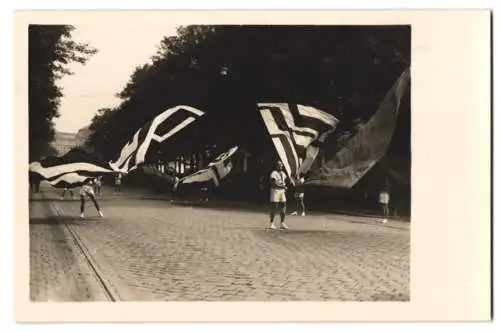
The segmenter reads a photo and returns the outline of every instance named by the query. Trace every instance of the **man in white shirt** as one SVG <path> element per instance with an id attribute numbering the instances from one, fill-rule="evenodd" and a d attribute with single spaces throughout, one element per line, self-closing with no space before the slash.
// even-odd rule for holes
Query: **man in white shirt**
<path id="1" fill-rule="evenodd" d="M 379 203 L 381 204 L 383 219 L 380 221 L 383 223 L 387 223 L 387 219 L 389 215 L 389 191 L 386 189 L 382 189 L 379 195 Z"/>
<path id="2" fill-rule="evenodd" d="M 95 184 L 95 180 L 91 179 L 88 179 L 82 186 L 80 190 L 80 200 L 81 202 L 80 207 L 81 213 L 80 218 L 83 219 L 85 218 L 85 197 L 88 197 L 94 204 L 99 216 L 103 218 L 103 214 L 96 199 L 95 193 L 93 187 Z"/>
<path id="3" fill-rule="evenodd" d="M 281 161 L 278 161 L 275 170 L 271 173 L 270 178 L 270 201 L 273 207 L 272 211 L 270 215 L 270 229 L 276 229 L 274 221 L 275 214 L 278 209 L 280 211 L 281 223 L 281 228 L 284 229 L 288 229 L 288 228 L 285 222 L 286 210 L 286 184 L 287 176 L 283 169 L 283 165 Z"/>

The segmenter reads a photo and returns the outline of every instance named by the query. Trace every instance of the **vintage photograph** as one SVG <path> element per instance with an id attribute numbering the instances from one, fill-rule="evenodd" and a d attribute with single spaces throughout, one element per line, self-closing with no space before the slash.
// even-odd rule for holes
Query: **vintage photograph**
<path id="1" fill-rule="evenodd" d="M 129 21 L 126 25 L 107 25 L 100 21 L 93 22 L 89 14 L 88 22 L 57 24 L 32 24 L 25 30 L 28 35 L 29 182 L 29 293 L 31 302 L 162 301 L 410 301 L 411 154 L 411 25 L 224 25 L 155 23 Z"/>

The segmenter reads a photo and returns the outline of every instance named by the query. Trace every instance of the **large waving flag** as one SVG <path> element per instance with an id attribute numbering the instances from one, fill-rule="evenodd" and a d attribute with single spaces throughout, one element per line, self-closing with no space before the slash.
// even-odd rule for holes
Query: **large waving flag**
<path id="1" fill-rule="evenodd" d="M 408 89 L 410 78 L 410 69 L 408 68 L 402 74 L 394 85 L 389 91 L 376 112 L 372 117 L 347 144 L 344 148 L 339 151 L 335 156 L 322 167 L 315 172 L 307 179 L 306 183 L 325 186 L 349 188 L 353 187 L 385 154 L 389 146 L 395 129 L 401 101 Z"/>
<path id="2" fill-rule="evenodd" d="M 95 156 L 79 149 L 73 149 L 61 157 L 48 157 L 39 162 L 32 162 L 29 166 L 29 172 L 38 174 L 43 179 L 47 181 L 55 187 L 64 187 L 71 188 L 80 186 L 90 178 L 94 178 L 100 175 L 113 172 L 108 163 L 102 161 Z"/>
<path id="3" fill-rule="evenodd" d="M 133 170 L 143 163 L 152 140 L 161 143 L 182 130 L 200 117 L 204 115 L 204 112 L 193 107 L 181 105 L 166 110 L 157 116 L 137 131 L 130 141 L 123 147 L 118 158 L 116 160 L 109 163 L 113 170 L 123 173 L 127 173 Z"/>
<path id="4" fill-rule="evenodd" d="M 332 115 L 310 106 L 298 105 L 283 103 L 259 103 L 258 108 L 280 158 L 288 175 L 293 179 L 299 174 L 304 174 L 309 170 L 319 151 L 320 145 L 326 140 L 327 136 L 335 130 L 339 120 Z"/>
<path id="5" fill-rule="evenodd" d="M 208 183 L 213 182 L 214 186 L 219 186 L 222 179 L 226 177 L 233 169 L 231 158 L 237 151 L 239 147 L 235 146 L 228 151 L 221 154 L 214 160 L 208 164 L 207 168 L 198 171 L 179 180 L 176 184 L 174 188 L 175 190 L 180 185 L 184 184 L 199 183 Z"/>

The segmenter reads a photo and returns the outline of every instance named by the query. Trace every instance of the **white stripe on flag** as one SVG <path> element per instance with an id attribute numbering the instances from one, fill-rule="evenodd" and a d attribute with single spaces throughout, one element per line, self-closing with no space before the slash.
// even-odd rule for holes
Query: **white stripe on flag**
<path id="1" fill-rule="evenodd" d="M 66 173 L 61 176 L 47 182 L 54 186 L 63 181 L 70 184 L 80 183 L 84 183 L 83 182 L 90 178 L 90 177 L 80 175 L 76 173 Z"/>
<path id="2" fill-rule="evenodd" d="M 234 153 L 238 150 L 237 145 L 228 151 L 221 154 L 211 162 L 209 163 L 207 168 L 198 171 L 179 180 L 178 184 L 183 184 L 201 182 L 213 181 L 216 187 L 220 185 L 220 181 L 224 178 L 231 172 L 232 168 L 232 164 L 228 159 L 232 157 Z"/>
<path id="3" fill-rule="evenodd" d="M 334 116 L 323 111 L 310 106 L 301 105 L 297 105 L 297 108 L 300 115 L 315 118 L 331 126 L 335 126 L 337 125 L 339 121 Z"/>
<path id="4" fill-rule="evenodd" d="M 114 170 L 119 171 L 128 170 L 128 165 L 132 156 L 132 155 L 137 149 L 139 145 L 139 141 L 138 143 L 139 137 L 140 129 L 134 134 L 132 142 L 126 144 L 122 149 L 119 158 L 114 162 L 109 162 L 110 165 Z"/>
<path id="5" fill-rule="evenodd" d="M 144 163 L 146 155 L 149 149 L 151 142 L 154 141 L 161 143 L 174 135 L 196 120 L 196 118 L 204 115 L 204 112 L 193 107 L 183 105 L 179 105 L 168 109 L 159 114 L 150 122 L 145 125 L 136 132 L 131 143 L 128 143 L 122 148 L 121 153 L 117 161 L 111 162 L 109 164 L 115 171 L 119 171 L 125 173 L 137 168 L 138 165 Z M 159 135 L 157 132 L 158 127 L 164 123 L 171 116 L 180 111 L 186 111 L 191 114 L 191 116 L 187 116 L 178 123 L 169 131 L 163 135 Z M 139 137 L 143 135 L 143 139 Z"/>
<path id="6" fill-rule="evenodd" d="M 153 139 L 160 143 L 164 141 L 172 136 L 187 126 L 196 119 L 192 117 L 188 117 L 179 124 L 163 136 L 156 135 L 156 131 L 159 125 L 165 121 L 173 114 L 182 109 L 186 110 L 198 116 L 200 116 L 205 113 L 193 107 L 181 105 L 169 109 L 157 116 L 153 121 L 145 138 L 144 142 L 142 142 L 137 151 L 135 164 L 137 165 L 144 162 L 146 153 L 149 148 L 150 144 Z"/>
<path id="7" fill-rule="evenodd" d="M 75 171 L 82 172 L 108 173 L 114 172 L 110 169 L 108 169 L 88 163 L 73 163 L 47 167 L 43 167 L 39 162 L 31 163 L 29 170 L 36 173 L 40 174 L 43 178 L 50 178 L 66 173 L 77 172 Z"/>

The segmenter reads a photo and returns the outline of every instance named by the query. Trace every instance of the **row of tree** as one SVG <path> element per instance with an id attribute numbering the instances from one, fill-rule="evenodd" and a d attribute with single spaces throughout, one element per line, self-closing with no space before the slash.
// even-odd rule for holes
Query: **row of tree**
<path id="1" fill-rule="evenodd" d="M 55 132 L 53 120 L 59 116 L 60 101 L 63 96 L 62 90 L 57 84 L 57 80 L 65 75 L 73 74 L 68 68 L 69 64 L 73 62 L 84 64 L 97 50 L 89 45 L 75 42 L 70 38 L 74 27 L 66 25 L 30 25 L 28 29 L 29 61 L 28 87 L 29 91 L 29 160 L 33 161 L 56 153 L 50 144 L 53 140 Z"/>
<path id="2" fill-rule="evenodd" d="M 194 25 L 179 28 L 176 36 L 165 37 L 149 63 L 137 67 L 124 89 L 118 93 L 122 103 L 117 107 L 100 109 L 92 120 L 89 146 L 104 159 L 111 160 L 138 128 L 167 108 L 181 104 L 197 107 L 209 113 L 187 129 L 153 150 L 150 158 L 156 158 L 158 154 L 172 156 L 182 153 L 200 153 L 208 144 L 222 151 L 233 145 L 239 145 L 248 152 L 266 156 L 274 155 L 274 149 L 256 109 L 257 102 L 286 102 L 312 105 L 332 114 L 340 119 L 340 126 L 325 145 L 329 153 L 334 153 L 354 133 L 359 125 L 368 120 L 403 70 L 410 65 L 410 26 L 222 26 Z M 402 154 L 409 148 L 409 131 L 404 131 L 397 139 L 403 147 Z"/>

